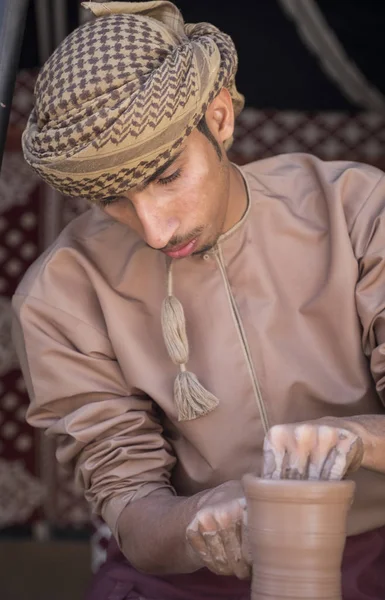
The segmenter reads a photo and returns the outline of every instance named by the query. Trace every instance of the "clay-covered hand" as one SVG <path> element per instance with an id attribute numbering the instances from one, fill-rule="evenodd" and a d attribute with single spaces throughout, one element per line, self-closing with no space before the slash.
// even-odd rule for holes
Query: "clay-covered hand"
<path id="1" fill-rule="evenodd" d="M 331 419 L 305 423 L 273 426 L 268 432 L 264 439 L 263 477 L 271 479 L 305 479 L 340 480 L 349 472 L 357 470 L 361 466 L 364 450 L 363 443 L 360 437 L 353 432 L 338 426 L 338 422 L 334 425 Z"/>
<path id="2" fill-rule="evenodd" d="M 246 530 L 246 503 L 245 498 L 238 498 L 233 500 L 208 506 L 199 510 L 195 517 L 189 525 L 186 531 L 187 540 L 193 552 L 200 560 L 203 566 L 220 575 L 234 575 L 241 579 L 248 579 L 251 575 L 251 559 Z"/>

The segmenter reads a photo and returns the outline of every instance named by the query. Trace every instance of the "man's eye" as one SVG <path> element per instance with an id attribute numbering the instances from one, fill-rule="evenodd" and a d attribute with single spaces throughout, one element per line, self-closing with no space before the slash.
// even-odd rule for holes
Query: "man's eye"
<path id="1" fill-rule="evenodd" d="M 100 201 L 101 206 L 105 207 L 117 202 L 121 199 L 119 196 L 110 196 L 105 198 L 104 198 L 101 200 Z"/>
<path id="2" fill-rule="evenodd" d="M 160 178 L 158 179 L 158 183 L 162 185 L 166 185 L 171 183 L 181 176 L 181 169 L 179 169 L 174 172 L 174 173 L 167 177 Z"/>
<path id="3" fill-rule="evenodd" d="M 116 201 L 117 198 L 114 196 L 109 196 L 111 197 L 102 198 L 104 199 L 100 200 L 100 204 L 104 207 L 108 206 Z"/>

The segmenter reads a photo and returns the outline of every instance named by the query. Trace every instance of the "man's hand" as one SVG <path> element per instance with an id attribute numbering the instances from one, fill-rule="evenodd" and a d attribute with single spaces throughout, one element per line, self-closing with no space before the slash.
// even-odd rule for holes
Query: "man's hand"
<path id="1" fill-rule="evenodd" d="M 338 419 L 327 419 L 306 423 L 283 425 L 278 425 L 271 428 L 265 437 L 264 448 L 263 477 L 270 479 L 307 479 L 340 480 L 349 472 L 353 472 L 359 468 L 363 459 L 364 449 L 363 443 L 359 435 L 343 427 L 339 426 Z"/>
<path id="2" fill-rule="evenodd" d="M 214 488 L 204 490 L 190 497 L 178 497 L 165 488 L 129 504 L 124 508 L 119 518 L 118 525 L 119 538 L 123 552 L 131 564 L 139 571 L 154 575 L 191 573 L 206 566 L 216 573 L 236 575 L 241 578 L 248 577 L 250 569 L 242 551 L 242 541 L 245 549 L 245 534 L 244 530 L 245 504 L 242 481 L 230 480 Z"/>
<path id="3" fill-rule="evenodd" d="M 246 506 L 245 498 L 238 498 L 233 500 L 216 504 L 200 509 L 186 530 L 186 537 L 194 553 L 201 561 L 203 566 L 220 575 L 234 575 L 241 579 L 249 579 L 251 574 L 250 563 L 250 554 L 247 541 L 245 512 Z"/>

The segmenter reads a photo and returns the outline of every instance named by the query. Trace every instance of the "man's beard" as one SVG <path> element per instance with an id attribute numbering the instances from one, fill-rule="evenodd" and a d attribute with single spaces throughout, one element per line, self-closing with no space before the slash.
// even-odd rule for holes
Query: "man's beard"
<path id="1" fill-rule="evenodd" d="M 194 256 L 203 254 L 212 250 L 217 243 L 219 236 L 217 236 L 217 238 L 213 241 L 204 245 L 203 247 L 193 253 Z"/>

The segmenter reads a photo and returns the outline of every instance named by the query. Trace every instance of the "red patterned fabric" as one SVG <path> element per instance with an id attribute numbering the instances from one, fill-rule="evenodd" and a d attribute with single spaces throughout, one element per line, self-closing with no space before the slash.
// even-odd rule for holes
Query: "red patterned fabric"
<path id="1" fill-rule="evenodd" d="M 287 111 L 261 111 L 251 108 L 246 108 L 237 120 L 234 145 L 232 149 L 233 158 L 242 163 L 278 154 L 292 152 L 309 152 L 325 160 L 351 160 L 364 162 L 384 167 L 385 163 L 385 117 L 374 113 L 360 113 L 355 115 L 339 112 L 322 112 L 318 113 Z"/>
<path id="2" fill-rule="evenodd" d="M 22 525 L 32 525 L 38 537 L 47 535 L 47 527 L 79 527 L 89 523 L 89 512 L 81 493 L 75 491 L 71 474 L 67 473 L 57 465 L 54 456 L 54 443 L 39 432 L 29 427 L 25 420 L 28 398 L 25 386 L 11 341 L 11 297 L 20 279 L 30 265 L 56 236 L 64 225 L 86 206 L 84 202 L 74 201 L 61 205 L 61 200 L 42 184 L 24 161 L 20 147 L 21 134 L 33 105 L 33 90 L 36 74 L 32 72 L 20 72 L 16 85 L 5 152 L 0 178 L 0 471 L 2 492 L 0 496 L 0 529 Z"/>

